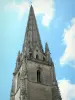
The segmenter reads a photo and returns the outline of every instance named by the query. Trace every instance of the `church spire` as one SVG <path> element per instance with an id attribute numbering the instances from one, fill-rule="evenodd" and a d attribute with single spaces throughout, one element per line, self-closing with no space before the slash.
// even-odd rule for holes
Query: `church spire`
<path id="1" fill-rule="evenodd" d="M 43 50 L 41 42 L 39 33 L 36 20 L 33 7 L 31 6 L 33 5 L 31 5 L 29 13 L 28 21 L 26 29 L 25 37 L 23 47 L 23 53 L 27 53 L 28 53 L 29 50 L 34 51 L 34 50 L 37 46 L 42 53 L 43 53 Z M 26 51 L 27 51 L 27 52 L 26 52 Z"/>
<path id="2" fill-rule="evenodd" d="M 12 87 L 10 95 L 10 100 L 38 100 L 36 99 L 41 100 L 62 100 L 60 95 L 58 86 L 55 75 L 54 66 L 54 65 L 51 58 L 48 45 L 46 42 L 45 48 L 45 52 L 43 52 L 43 48 L 42 47 L 40 38 L 39 33 L 37 26 L 37 25 L 34 12 L 32 5 L 31 4 L 29 15 L 26 31 L 25 36 L 24 42 L 23 49 L 22 53 L 18 52 L 18 56 L 16 62 L 16 67 L 14 72 L 13 75 Z M 45 92 L 43 91 L 44 89 L 45 91 Z M 36 96 L 35 94 L 36 92 Z"/>

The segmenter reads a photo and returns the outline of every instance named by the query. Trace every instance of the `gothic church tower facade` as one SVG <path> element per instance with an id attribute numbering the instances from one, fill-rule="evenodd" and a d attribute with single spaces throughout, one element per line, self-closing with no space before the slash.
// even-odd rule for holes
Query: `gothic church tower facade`
<path id="1" fill-rule="evenodd" d="M 38 29 L 33 8 L 31 4 L 29 15 L 28 21 L 26 29 L 25 37 L 23 46 L 22 53 L 19 52 L 18 55 L 16 63 L 16 67 L 14 72 L 13 75 L 12 86 L 10 96 L 10 100 L 62 100 L 60 94 L 56 78 L 55 74 L 54 65 L 51 58 L 50 53 L 47 42 L 45 45 L 45 52 L 44 52 L 41 42 Z"/>

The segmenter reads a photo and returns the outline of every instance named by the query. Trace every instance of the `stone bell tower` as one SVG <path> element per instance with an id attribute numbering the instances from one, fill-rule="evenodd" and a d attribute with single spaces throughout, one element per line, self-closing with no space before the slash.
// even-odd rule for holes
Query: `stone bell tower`
<path id="1" fill-rule="evenodd" d="M 25 37 L 23 46 L 22 53 L 18 52 L 18 57 L 17 57 L 15 70 L 13 74 L 12 86 L 10 96 L 10 100 L 62 100 L 60 94 L 56 78 L 55 74 L 54 65 L 52 60 L 50 54 L 49 48 L 47 42 L 45 45 L 45 52 L 44 52 L 41 42 L 37 25 L 34 12 L 32 5 L 31 5 L 29 14 L 28 21 L 26 29 Z"/>

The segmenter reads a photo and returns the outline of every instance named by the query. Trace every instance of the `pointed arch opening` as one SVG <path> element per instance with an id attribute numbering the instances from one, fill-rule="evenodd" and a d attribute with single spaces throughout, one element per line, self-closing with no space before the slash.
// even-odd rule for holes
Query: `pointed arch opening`
<path id="1" fill-rule="evenodd" d="M 36 59 L 39 59 L 39 57 L 37 53 L 36 55 Z"/>
<path id="2" fill-rule="evenodd" d="M 41 83 L 41 71 L 39 70 L 37 70 L 37 82 L 40 83 Z"/>
<path id="3" fill-rule="evenodd" d="M 43 61 L 45 61 L 45 57 L 43 57 Z"/>
<path id="4" fill-rule="evenodd" d="M 29 55 L 30 58 L 32 58 L 32 52 L 30 52 Z"/>

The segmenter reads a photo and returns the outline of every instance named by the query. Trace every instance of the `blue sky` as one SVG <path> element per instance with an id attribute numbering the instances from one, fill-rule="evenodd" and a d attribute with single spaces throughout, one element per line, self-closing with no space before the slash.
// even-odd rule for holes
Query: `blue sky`
<path id="1" fill-rule="evenodd" d="M 74 53 L 75 49 L 75 1 L 73 0 L 32 0 L 33 7 L 35 12 L 38 26 L 43 48 L 45 47 L 45 42 L 48 42 L 49 48 L 50 48 L 51 56 L 55 65 L 56 77 L 58 81 L 61 93 L 63 100 L 75 100 L 75 51 Z M 28 0 L 4 0 L 0 1 L 0 67 L 0 91 L 1 97 L 0 95 L 0 100 L 10 100 L 10 92 L 12 81 L 12 74 L 14 70 L 17 56 L 19 50 L 21 51 L 23 43 L 28 16 L 29 10 L 30 5 Z M 42 5 L 42 6 L 40 5 L 41 3 Z"/>

